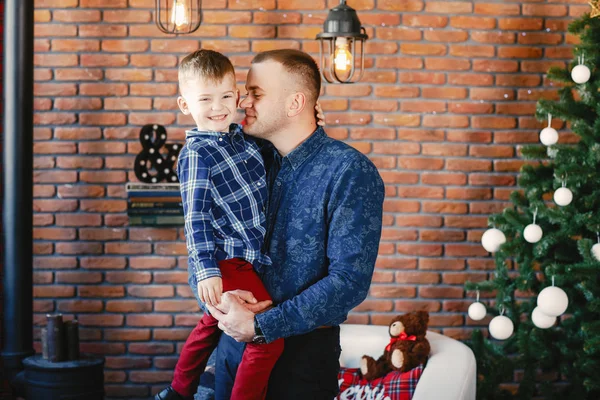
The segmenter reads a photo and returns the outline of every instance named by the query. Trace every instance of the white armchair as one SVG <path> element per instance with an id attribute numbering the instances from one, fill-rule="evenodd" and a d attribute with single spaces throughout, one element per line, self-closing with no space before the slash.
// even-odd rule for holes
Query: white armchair
<path id="1" fill-rule="evenodd" d="M 427 338 L 431 346 L 431 350 L 428 362 L 420 378 L 412 400 L 475 400 L 476 390 L 476 364 L 474 355 L 470 348 L 458 341 L 435 332 L 427 331 Z M 342 324 L 340 336 L 341 348 L 340 364 L 345 367 L 358 368 L 360 360 L 365 354 L 377 359 L 383 352 L 390 339 L 387 326 Z"/>

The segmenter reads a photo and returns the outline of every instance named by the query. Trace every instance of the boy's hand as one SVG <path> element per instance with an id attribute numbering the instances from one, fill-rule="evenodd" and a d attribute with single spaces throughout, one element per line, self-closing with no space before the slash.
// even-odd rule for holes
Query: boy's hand
<path id="1" fill-rule="evenodd" d="M 315 107 L 315 116 L 317 120 L 317 125 L 321 126 L 325 126 L 325 117 L 323 113 L 323 111 L 319 102 L 317 100 Z"/>
<path id="2" fill-rule="evenodd" d="M 222 281 L 222 277 L 213 277 L 202 280 L 198 283 L 197 287 L 200 300 L 204 303 L 214 306 L 218 305 L 221 301 L 221 297 L 223 289 Z"/>

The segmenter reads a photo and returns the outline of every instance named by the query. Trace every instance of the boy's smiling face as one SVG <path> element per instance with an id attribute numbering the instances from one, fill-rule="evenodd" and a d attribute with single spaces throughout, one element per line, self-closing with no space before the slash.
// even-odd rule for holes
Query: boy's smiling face
<path id="1" fill-rule="evenodd" d="M 227 74 L 220 82 L 216 82 L 200 77 L 190 77 L 185 80 L 185 84 L 181 86 L 181 95 L 177 100 L 179 107 L 183 114 L 192 116 L 197 126 L 198 130 L 204 131 L 227 132 L 235 116 L 239 95 L 235 82 L 235 77 L 231 74 Z"/>

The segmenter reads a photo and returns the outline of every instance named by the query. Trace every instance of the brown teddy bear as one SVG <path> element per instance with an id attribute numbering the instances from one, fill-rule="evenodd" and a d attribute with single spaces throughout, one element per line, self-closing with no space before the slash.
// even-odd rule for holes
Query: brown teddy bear
<path id="1" fill-rule="evenodd" d="M 428 341 L 425 337 L 429 319 L 429 314 L 425 311 L 417 311 L 401 315 L 393 319 L 389 326 L 390 342 L 386 347 L 383 354 L 378 360 L 366 355 L 361 359 L 360 365 L 360 369 L 364 379 L 371 380 L 379 378 L 392 371 L 406 372 L 425 362 L 430 352 L 430 345 Z"/>

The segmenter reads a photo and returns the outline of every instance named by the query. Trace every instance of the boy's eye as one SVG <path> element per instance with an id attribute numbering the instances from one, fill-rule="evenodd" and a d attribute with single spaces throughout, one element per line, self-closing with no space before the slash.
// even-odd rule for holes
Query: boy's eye
<path id="1" fill-rule="evenodd" d="M 199 101 L 207 101 L 210 99 L 208 98 L 200 98 Z"/>
<path id="2" fill-rule="evenodd" d="M 225 95 L 224 98 L 229 98 L 234 97 L 232 95 L 228 94 L 229 95 Z"/>

